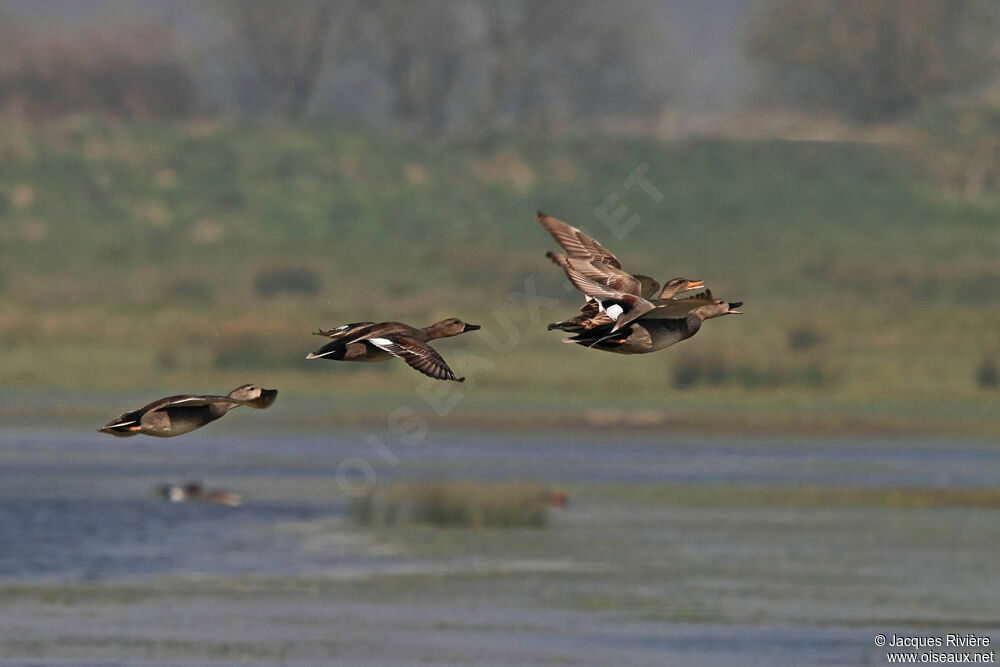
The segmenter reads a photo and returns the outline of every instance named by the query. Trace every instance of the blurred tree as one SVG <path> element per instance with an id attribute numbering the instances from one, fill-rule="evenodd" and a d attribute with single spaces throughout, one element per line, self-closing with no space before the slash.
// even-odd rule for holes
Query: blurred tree
<path id="1" fill-rule="evenodd" d="M 426 0 L 416 3 L 393 0 L 372 0 L 366 9 L 378 25 L 381 34 L 377 39 L 387 47 L 385 73 L 392 97 L 392 116 L 398 122 L 421 131 L 436 135 L 442 133 L 449 121 L 448 108 L 465 56 L 473 46 L 468 39 L 469 31 L 461 24 L 456 5 L 448 0 Z"/>
<path id="2" fill-rule="evenodd" d="M 750 36 L 749 52 L 771 66 L 774 92 L 788 101 L 830 107 L 866 122 L 891 119 L 915 110 L 930 97 L 976 83 L 992 72 L 989 46 L 996 41 L 996 32 L 984 28 L 984 22 L 995 25 L 996 10 L 989 3 L 967 0 L 772 0 Z"/>
<path id="3" fill-rule="evenodd" d="M 556 119 L 578 120 L 604 116 L 632 117 L 658 113 L 677 90 L 678 74 L 667 34 L 663 6 L 652 0 L 626 0 L 612 4 L 598 0 L 479 0 L 487 28 L 484 43 L 476 46 L 492 54 L 483 115 L 494 125 L 546 124 Z"/>
<path id="4" fill-rule="evenodd" d="M 235 35 L 253 78 L 252 93 L 258 106 L 295 119 L 304 115 L 323 68 L 325 48 L 334 36 L 335 28 L 345 31 L 359 5 L 358 0 L 286 0 L 282 2 L 262 2 L 242 0 L 229 0 L 223 3 L 234 24 Z"/>
<path id="5" fill-rule="evenodd" d="M 26 118 L 38 120 L 78 112 L 94 112 L 129 117 L 185 117 L 194 111 L 197 95 L 196 87 L 187 69 L 173 54 L 174 36 L 170 29 L 151 23 L 137 23 L 97 29 L 82 34 L 75 39 L 67 39 L 58 33 L 41 31 L 35 36 L 26 36 L 8 28 L 0 28 L 0 107 L 19 110 Z"/>

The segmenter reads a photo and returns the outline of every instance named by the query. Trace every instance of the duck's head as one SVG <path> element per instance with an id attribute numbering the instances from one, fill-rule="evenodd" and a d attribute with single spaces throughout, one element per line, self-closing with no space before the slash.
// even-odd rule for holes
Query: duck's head
<path id="1" fill-rule="evenodd" d="M 277 390 L 269 389 L 265 389 L 257 385 L 247 384 L 234 389 L 227 397 L 242 401 L 247 401 L 250 406 L 255 408 L 262 409 L 269 407 L 276 400 Z"/>
<path id="2" fill-rule="evenodd" d="M 457 318 L 447 318 L 426 328 L 431 333 L 433 338 L 440 338 L 453 336 L 470 331 L 478 330 L 482 327 L 479 325 L 468 324 Z"/>
<path id="3" fill-rule="evenodd" d="M 673 298 L 679 294 L 704 287 L 704 280 L 691 280 L 679 277 L 669 280 L 663 287 L 658 298 L 663 299 Z"/>
<path id="4" fill-rule="evenodd" d="M 722 299 L 714 299 L 713 303 L 696 309 L 692 312 L 697 313 L 701 320 L 733 314 L 742 314 L 742 311 L 736 310 L 738 307 L 742 306 L 743 302 L 728 302 Z"/>

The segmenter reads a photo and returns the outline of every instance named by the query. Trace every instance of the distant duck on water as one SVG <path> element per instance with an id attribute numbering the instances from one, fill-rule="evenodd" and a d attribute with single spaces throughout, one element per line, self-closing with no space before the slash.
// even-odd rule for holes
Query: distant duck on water
<path id="1" fill-rule="evenodd" d="M 243 499 L 240 494 L 222 490 L 205 491 L 200 482 L 191 482 L 185 485 L 164 484 L 159 487 L 159 493 L 162 498 L 171 502 L 205 502 L 235 507 L 242 505 Z"/>

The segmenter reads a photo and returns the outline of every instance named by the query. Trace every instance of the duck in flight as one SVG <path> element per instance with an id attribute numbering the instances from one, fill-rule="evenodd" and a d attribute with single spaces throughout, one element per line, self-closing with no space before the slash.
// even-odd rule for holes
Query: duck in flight
<path id="1" fill-rule="evenodd" d="M 235 389 L 226 396 L 206 395 L 179 395 L 162 398 L 134 411 L 124 413 L 98 430 L 119 437 L 127 437 L 141 434 L 159 437 L 171 437 L 188 433 L 222 417 L 231 409 L 243 405 L 263 409 L 274 403 L 278 390 L 265 389 L 253 384 L 246 384 Z"/>
<path id="2" fill-rule="evenodd" d="M 342 361 L 381 362 L 396 356 L 416 370 L 434 379 L 463 382 L 466 378 L 456 376 L 438 352 L 428 345 L 429 341 L 480 329 L 479 325 L 467 324 L 457 318 L 449 318 L 423 328 L 417 328 L 398 322 L 366 322 L 347 324 L 333 329 L 316 331 L 315 335 L 327 336 L 331 341 L 305 358 L 310 359 L 325 359 Z"/>
<path id="3" fill-rule="evenodd" d="M 705 320 L 732 314 L 742 314 L 738 309 L 743 302 L 730 302 L 714 298 L 709 290 L 697 296 L 680 300 L 678 304 L 635 318 L 621 328 L 615 323 L 610 323 L 577 334 L 564 340 L 564 342 L 574 343 L 600 350 L 622 354 L 642 354 L 658 351 L 694 336 L 700 329 Z M 688 309 L 685 315 L 675 317 L 684 308 Z"/>
<path id="4" fill-rule="evenodd" d="M 674 302 L 679 295 L 702 288 L 705 283 L 701 280 L 691 280 L 684 278 L 672 278 L 661 288 L 657 281 L 645 275 L 627 273 L 617 258 L 594 239 L 573 226 L 539 211 L 536 218 L 561 246 L 566 253 L 547 252 L 546 256 L 563 269 L 574 284 L 586 294 L 587 300 L 577 316 L 564 321 L 550 324 L 549 329 L 558 329 L 573 333 L 579 333 L 598 328 L 614 322 L 614 318 L 604 310 L 599 299 L 581 289 L 574 279 L 574 275 L 614 292 L 633 296 L 646 301 L 652 301 L 664 306 Z"/>
<path id="5" fill-rule="evenodd" d="M 575 286 L 586 294 L 587 300 L 577 316 L 561 322 L 550 324 L 549 329 L 559 329 L 573 333 L 580 333 L 613 323 L 617 316 L 616 304 L 611 304 L 613 310 L 607 314 L 599 298 L 582 289 L 578 281 L 585 281 L 587 285 L 594 284 L 617 294 L 628 295 L 663 307 L 675 304 L 679 295 L 699 289 L 704 286 L 704 281 L 681 278 L 671 279 L 661 288 L 657 281 L 641 274 L 630 274 L 623 269 L 620 261 L 597 241 L 571 225 L 539 211 L 536 218 L 561 246 L 566 253 L 546 252 L 547 257 L 563 269 Z"/>

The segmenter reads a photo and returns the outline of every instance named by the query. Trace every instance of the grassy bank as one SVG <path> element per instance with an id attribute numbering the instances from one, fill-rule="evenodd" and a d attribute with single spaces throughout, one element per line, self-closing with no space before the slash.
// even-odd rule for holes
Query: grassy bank
<path id="1" fill-rule="evenodd" d="M 919 147 L 897 148 L 846 143 L 706 140 L 660 143 L 646 140 L 533 136 L 427 143 L 334 128 L 113 122 L 84 118 L 42 127 L 15 127 L 0 140 L 0 343 L 0 384 L 18 391 L 130 390 L 145 395 L 192 390 L 217 392 L 250 380 L 365 410 L 388 393 L 421 396 L 422 379 L 401 363 L 355 366 L 303 359 L 322 342 L 309 332 L 349 321 L 397 319 L 423 324 L 455 314 L 485 329 L 437 346 L 459 375 L 469 376 L 464 398 L 451 414 L 530 409 L 602 416 L 601 409 L 626 410 L 625 422 L 694 416 L 696 421 L 826 424 L 935 422 L 945 429 L 997 427 L 990 408 L 999 394 L 988 370 L 999 362 L 1000 200 L 959 201 L 942 187 Z M 659 354 L 629 358 L 564 345 L 544 325 L 574 312 L 580 301 L 542 254 L 555 245 L 532 218 L 538 207 L 589 230 L 624 259 L 627 267 L 664 278 L 679 275 L 704 279 L 717 294 L 746 302 L 745 316 L 710 322 L 695 340 Z M 604 225 L 594 210 L 625 205 L 624 221 L 638 221 L 629 231 Z M 627 185 L 638 167 L 650 186 Z M 476 403 L 475 392 L 489 392 L 488 406 Z"/>

